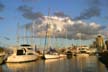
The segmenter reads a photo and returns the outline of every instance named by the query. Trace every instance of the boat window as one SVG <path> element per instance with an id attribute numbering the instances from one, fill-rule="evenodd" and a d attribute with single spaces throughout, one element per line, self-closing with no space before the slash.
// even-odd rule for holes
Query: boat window
<path id="1" fill-rule="evenodd" d="M 35 55 L 33 53 L 29 53 L 26 55 Z"/>
<path id="2" fill-rule="evenodd" d="M 17 50 L 17 55 L 25 55 L 23 51 L 24 50 Z"/>
<path id="3" fill-rule="evenodd" d="M 8 54 L 9 55 L 13 54 L 13 51 L 9 51 Z"/>
<path id="4" fill-rule="evenodd" d="M 33 48 L 26 48 L 29 50 L 33 50 Z"/>
<path id="5" fill-rule="evenodd" d="M 31 45 L 28 44 L 23 44 L 20 46 L 27 47 Z"/>

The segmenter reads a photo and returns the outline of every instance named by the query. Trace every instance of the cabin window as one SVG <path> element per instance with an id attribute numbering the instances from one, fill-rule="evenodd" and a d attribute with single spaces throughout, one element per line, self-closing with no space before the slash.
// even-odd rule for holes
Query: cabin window
<path id="1" fill-rule="evenodd" d="M 25 55 L 23 50 L 17 50 L 17 55 Z"/>
<path id="2" fill-rule="evenodd" d="M 33 53 L 29 53 L 26 55 L 35 55 Z"/>
<path id="3" fill-rule="evenodd" d="M 33 48 L 26 48 L 29 50 L 33 50 Z"/>

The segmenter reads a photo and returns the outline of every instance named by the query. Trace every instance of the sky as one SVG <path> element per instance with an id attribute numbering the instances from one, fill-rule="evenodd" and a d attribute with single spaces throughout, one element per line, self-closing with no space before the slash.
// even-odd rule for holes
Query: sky
<path id="1" fill-rule="evenodd" d="M 33 21 L 35 21 L 34 30 L 37 30 L 32 33 L 35 33 L 37 37 L 39 37 L 43 35 L 44 38 L 45 34 L 44 34 L 46 29 L 44 29 L 46 26 L 46 24 L 41 24 L 48 22 L 48 17 L 46 20 L 45 16 L 49 16 L 49 14 L 51 18 L 54 23 L 55 21 L 55 24 L 52 24 L 53 28 L 51 31 L 55 31 L 56 38 L 57 37 L 65 38 L 66 35 L 65 35 L 67 32 L 67 38 L 70 39 L 76 39 L 80 38 L 75 36 L 79 35 L 83 36 L 82 39 L 85 40 L 94 39 L 97 34 L 100 33 L 105 36 L 106 39 L 108 35 L 107 31 L 108 29 L 108 8 L 108 0 L 0 0 L 0 42 L 5 44 L 15 44 L 16 42 L 17 32 L 18 28 L 18 24 L 20 24 L 22 30 L 20 34 L 22 34 L 24 33 L 23 28 L 27 26 L 28 26 L 28 30 L 30 33 L 30 28 Z M 63 22 L 61 21 L 66 20 L 67 18 L 67 22 Z M 54 17 L 58 18 L 58 20 L 54 20 L 56 19 Z M 42 29 L 40 31 L 40 25 Z M 51 13 L 48 14 L 48 11 L 49 12 Z M 40 22 L 39 23 L 39 24 L 36 23 Z M 61 24 L 61 25 L 59 24 L 60 22 Z M 72 42 L 68 43 L 71 44 L 71 43 Z M 61 19 L 63 20 L 60 20 Z M 52 35 L 53 37 L 53 34 Z"/>

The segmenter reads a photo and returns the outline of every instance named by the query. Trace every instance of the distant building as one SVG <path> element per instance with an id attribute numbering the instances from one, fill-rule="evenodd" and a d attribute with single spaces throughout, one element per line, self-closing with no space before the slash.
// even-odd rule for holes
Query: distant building
<path id="1" fill-rule="evenodd" d="M 102 35 L 98 35 L 96 38 L 96 47 L 98 52 L 102 52 L 103 51 L 105 46 L 104 41 L 104 37 L 103 39 Z"/>

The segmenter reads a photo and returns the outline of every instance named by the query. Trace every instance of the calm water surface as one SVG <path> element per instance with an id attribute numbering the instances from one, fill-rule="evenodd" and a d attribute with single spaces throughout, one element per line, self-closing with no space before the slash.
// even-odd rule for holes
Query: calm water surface
<path id="1" fill-rule="evenodd" d="M 65 59 L 67 58 L 60 59 L 56 59 L 44 60 L 46 61 L 42 60 L 38 60 L 33 62 L 21 63 L 7 63 L 3 65 L 0 66 L 0 72 L 108 72 L 108 71 L 104 65 L 100 62 L 98 60 L 95 56 L 76 56 L 78 57 L 74 57 L 71 59 Z"/>

